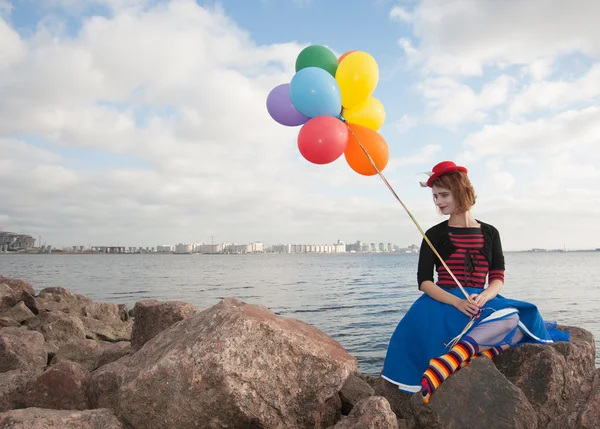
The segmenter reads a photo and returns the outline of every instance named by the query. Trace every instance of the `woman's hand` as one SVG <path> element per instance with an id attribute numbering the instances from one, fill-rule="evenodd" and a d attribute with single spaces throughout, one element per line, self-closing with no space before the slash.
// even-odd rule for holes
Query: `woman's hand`
<path id="1" fill-rule="evenodd" d="M 484 294 L 471 294 L 469 298 L 475 304 L 480 308 L 484 306 L 487 303 L 488 299 Z"/>
<path id="2" fill-rule="evenodd" d="M 457 309 L 469 317 L 471 317 L 479 312 L 479 307 L 474 303 L 464 299 L 458 299 L 454 305 Z"/>

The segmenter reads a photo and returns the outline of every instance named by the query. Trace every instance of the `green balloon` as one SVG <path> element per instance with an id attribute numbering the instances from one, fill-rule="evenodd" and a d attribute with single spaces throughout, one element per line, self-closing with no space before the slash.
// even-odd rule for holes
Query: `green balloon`
<path id="1" fill-rule="evenodd" d="M 338 60 L 334 53 L 326 47 L 318 45 L 311 45 L 301 51 L 297 58 L 295 66 L 296 72 L 307 67 L 317 67 L 325 70 L 335 77 L 336 72 L 338 65 Z"/>

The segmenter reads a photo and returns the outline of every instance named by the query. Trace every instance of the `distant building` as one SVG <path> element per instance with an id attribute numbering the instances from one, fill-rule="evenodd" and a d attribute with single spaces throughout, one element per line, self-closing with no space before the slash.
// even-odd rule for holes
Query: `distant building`
<path id="1" fill-rule="evenodd" d="M 275 245 L 271 246 L 271 252 L 274 253 L 281 253 L 288 254 L 292 253 L 292 245 L 288 244 L 277 244 L 279 245 Z"/>
<path id="2" fill-rule="evenodd" d="M 186 244 L 180 243 L 175 246 L 175 253 L 178 254 L 192 254 L 193 252 L 193 245 L 191 244 Z"/>
<path id="3" fill-rule="evenodd" d="M 35 246 L 35 240 L 32 236 L 23 234 L 11 233 L 13 232 L 0 231 L 0 251 L 11 251 L 22 250 L 32 248 Z"/>
<path id="4" fill-rule="evenodd" d="M 223 251 L 223 244 L 200 244 L 196 245 L 196 252 L 198 253 L 207 254 L 222 253 Z"/>
<path id="5" fill-rule="evenodd" d="M 175 249 L 174 250 L 174 246 L 170 245 L 157 245 L 157 247 L 156 248 L 158 253 L 173 253 Z"/>
<path id="6" fill-rule="evenodd" d="M 264 253 L 264 244 L 260 242 L 254 242 L 247 245 L 248 253 Z"/>

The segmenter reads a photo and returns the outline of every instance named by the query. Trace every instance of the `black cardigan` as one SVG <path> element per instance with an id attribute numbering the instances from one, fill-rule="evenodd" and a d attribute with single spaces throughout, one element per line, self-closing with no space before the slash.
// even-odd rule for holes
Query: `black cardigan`
<path id="1" fill-rule="evenodd" d="M 482 233 L 484 237 L 484 245 L 481 252 L 489 264 L 489 270 L 505 270 L 505 262 L 499 233 L 495 227 L 477 220 L 481 227 Z M 448 232 L 449 232 L 448 219 L 434 226 L 427 230 L 426 235 L 445 262 L 457 249 L 450 239 Z M 417 276 L 419 290 L 422 282 L 428 280 L 434 282 L 434 266 L 436 271 L 441 263 L 424 239 L 421 244 L 419 258 Z"/>

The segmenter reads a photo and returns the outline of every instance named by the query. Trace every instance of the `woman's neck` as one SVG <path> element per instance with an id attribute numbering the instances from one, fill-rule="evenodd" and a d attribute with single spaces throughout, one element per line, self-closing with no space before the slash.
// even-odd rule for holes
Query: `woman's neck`
<path id="1" fill-rule="evenodd" d="M 480 225 L 475 219 L 472 215 L 470 210 L 463 213 L 452 214 L 449 219 L 448 224 L 449 226 L 458 227 L 469 228 L 480 227 Z"/>

